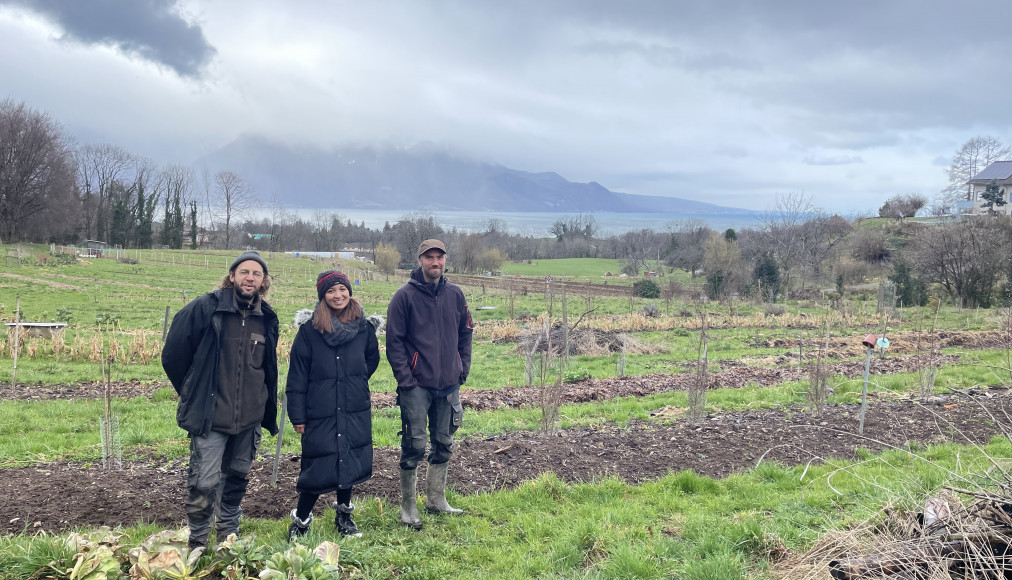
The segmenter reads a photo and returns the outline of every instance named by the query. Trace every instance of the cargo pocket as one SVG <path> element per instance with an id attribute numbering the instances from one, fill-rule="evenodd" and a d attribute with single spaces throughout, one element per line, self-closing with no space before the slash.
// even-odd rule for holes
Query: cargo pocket
<path id="1" fill-rule="evenodd" d="M 452 435 L 459 429 L 462 423 L 463 413 L 463 408 L 459 398 L 459 389 L 449 396 L 452 411 L 451 412 L 451 418 L 449 432 Z"/>

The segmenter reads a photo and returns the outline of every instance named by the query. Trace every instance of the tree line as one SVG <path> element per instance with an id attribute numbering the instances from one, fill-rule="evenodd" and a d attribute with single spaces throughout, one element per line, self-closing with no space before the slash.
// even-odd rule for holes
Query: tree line
<path id="1" fill-rule="evenodd" d="M 621 273 L 636 277 L 647 270 L 662 275 L 679 269 L 689 273 L 712 299 L 728 300 L 745 295 L 772 302 L 784 297 L 808 297 L 834 287 L 838 293 L 878 275 L 892 278 L 901 301 L 910 305 L 927 302 L 932 291 L 962 305 L 988 306 L 1009 301 L 1012 272 L 1012 228 L 1007 217 L 983 214 L 926 226 L 906 219 L 928 205 L 923 195 L 893 195 L 879 209 L 880 216 L 894 218 L 881 227 L 861 227 L 861 222 L 825 213 L 807 196 L 792 194 L 779 197 L 773 208 L 760 215 L 754 227 L 715 232 L 702 221 L 690 219 L 602 237 L 592 215 L 564 216 L 554 222 L 546 238 L 510 233 L 502 218 L 489 219 L 475 232 L 444 229 L 431 214 L 410 212 L 376 230 L 321 209 L 304 218 L 287 208 L 278 192 L 266 203 L 259 201 L 252 186 L 235 171 L 200 172 L 179 163 L 161 166 L 112 144 L 75 144 L 56 121 L 44 113 L 9 99 L 0 102 L 0 240 L 71 243 L 94 238 L 127 248 L 255 248 L 268 251 L 361 249 L 370 252 L 385 270 L 412 266 L 414 249 L 425 238 L 440 237 L 451 246 L 453 268 L 465 273 L 495 272 L 505 260 L 524 261 L 557 258 L 590 257 L 620 260 Z M 971 139 L 956 154 L 948 173 L 950 182 L 931 211 L 965 194 L 966 181 L 991 162 L 1009 157 L 1009 148 L 990 136 Z"/>

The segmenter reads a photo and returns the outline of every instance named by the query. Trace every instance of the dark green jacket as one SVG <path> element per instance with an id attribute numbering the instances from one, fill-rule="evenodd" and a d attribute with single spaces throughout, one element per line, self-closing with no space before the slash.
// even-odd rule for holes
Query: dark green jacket
<path id="1" fill-rule="evenodd" d="M 210 432 L 214 416 L 214 403 L 218 390 L 218 366 L 223 316 L 230 311 L 238 312 L 231 297 L 222 298 L 222 293 L 232 290 L 215 290 L 192 301 L 175 315 L 162 351 L 162 366 L 180 398 L 177 410 L 177 424 L 191 435 L 203 436 Z M 278 339 L 279 325 L 276 313 L 266 302 L 261 302 L 266 342 L 264 346 L 263 367 L 268 395 L 261 424 L 271 435 L 277 435 L 277 386 L 278 374 L 276 348 Z"/>

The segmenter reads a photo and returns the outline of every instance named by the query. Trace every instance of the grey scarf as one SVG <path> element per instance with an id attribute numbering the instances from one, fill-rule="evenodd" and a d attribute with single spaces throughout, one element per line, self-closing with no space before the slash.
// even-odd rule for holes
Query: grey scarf
<path id="1" fill-rule="evenodd" d="M 360 325 L 361 318 L 357 318 L 348 323 L 343 323 L 337 318 L 332 316 L 331 321 L 333 330 L 329 333 L 323 333 L 323 337 L 326 343 L 331 346 L 338 346 L 346 343 L 353 339 L 358 334 Z"/>

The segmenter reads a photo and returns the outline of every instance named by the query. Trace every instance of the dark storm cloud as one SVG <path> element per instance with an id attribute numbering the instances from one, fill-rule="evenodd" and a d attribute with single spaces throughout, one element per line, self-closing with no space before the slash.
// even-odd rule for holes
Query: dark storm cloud
<path id="1" fill-rule="evenodd" d="M 214 47 L 209 44 L 199 26 L 186 21 L 176 10 L 176 0 L 0 0 L 0 4 L 19 6 L 44 17 L 60 27 L 63 32 L 62 40 L 76 42 L 86 45 L 98 45 L 114 47 L 129 55 L 138 57 L 169 68 L 184 77 L 199 77 L 202 69 L 216 54 Z"/>

